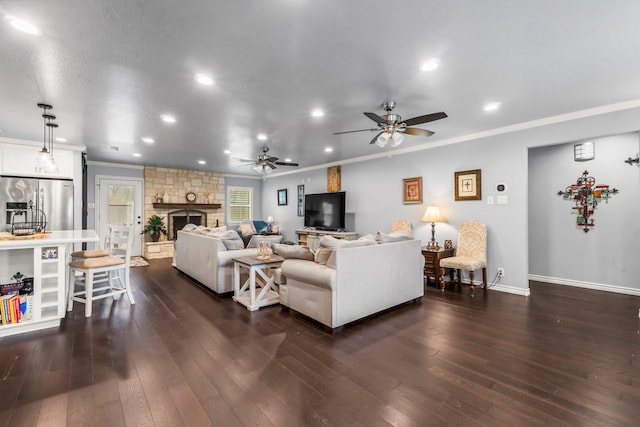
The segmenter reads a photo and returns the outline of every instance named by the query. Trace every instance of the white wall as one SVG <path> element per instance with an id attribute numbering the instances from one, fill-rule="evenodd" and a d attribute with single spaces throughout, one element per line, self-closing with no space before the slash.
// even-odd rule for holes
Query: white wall
<path id="1" fill-rule="evenodd" d="M 639 255 L 640 223 L 637 219 L 640 206 L 640 171 L 637 167 L 628 165 L 622 162 L 639 151 L 640 145 L 638 133 L 592 139 L 595 143 L 595 159 L 587 162 L 574 162 L 573 157 L 573 143 L 530 149 L 529 156 L 529 231 L 530 240 L 529 269 L 530 273 L 555 282 L 574 281 L 596 285 L 602 289 L 617 287 L 640 290 L 640 284 L 637 279 L 640 269 L 637 265 Z M 597 180 L 596 184 L 607 184 L 621 191 L 607 202 L 600 203 L 594 211 L 595 226 L 586 233 L 576 226 L 576 211 L 571 209 L 576 204 L 555 194 L 574 182 L 586 170 Z"/>

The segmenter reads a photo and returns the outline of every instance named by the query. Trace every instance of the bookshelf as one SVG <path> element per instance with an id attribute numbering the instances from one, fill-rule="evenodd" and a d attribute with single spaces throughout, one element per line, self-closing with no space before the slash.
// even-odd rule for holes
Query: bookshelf
<path id="1" fill-rule="evenodd" d="M 58 326 L 61 318 L 65 316 L 68 273 L 67 269 L 68 257 L 71 251 L 72 245 L 83 241 L 94 242 L 99 239 L 94 230 L 70 230 L 68 231 L 52 231 L 46 238 L 29 240 L 0 240 L 0 283 L 4 284 L 11 283 L 11 278 L 17 271 L 25 276 L 33 278 L 33 290 L 29 295 L 29 308 L 25 307 L 30 314 L 30 318 L 23 316 L 20 322 L 0 325 L 0 337 L 52 327 Z"/>

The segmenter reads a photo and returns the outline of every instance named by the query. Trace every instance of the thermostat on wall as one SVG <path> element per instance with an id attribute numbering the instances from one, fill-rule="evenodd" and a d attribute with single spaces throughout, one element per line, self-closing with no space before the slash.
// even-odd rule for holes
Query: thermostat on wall
<path id="1" fill-rule="evenodd" d="M 496 191 L 500 192 L 504 192 L 508 190 L 508 187 L 506 183 L 498 183 L 496 186 Z"/>

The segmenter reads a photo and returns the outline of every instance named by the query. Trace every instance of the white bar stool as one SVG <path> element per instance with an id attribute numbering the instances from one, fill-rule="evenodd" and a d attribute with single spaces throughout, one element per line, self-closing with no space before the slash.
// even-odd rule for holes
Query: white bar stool
<path id="1" fill-rule="evenodd" d="M 120 294 L 126 294 L 131 304 L 135 304 L 130 285 L 130 251 L 132 246 L 133 236 L 132 227 L 126 226 L 112 225 L 109 230 L 108 251 L 108 256 L 84 258 L 79 258 L 71 262 L 69 266 L 72 274 L 69 283 L 67 310 L 72 311 L 74 301 L 85 303 L 85 317 L 90 317 L 92 313 L 92 301 L 110 296 L 114 297 Z M 105 286 L 94 288 L 94 284 L 100 282 L 108 282 Z M 75 286 L 84 287 L 79 291 L 75 291 Z M 76 273 L 81 273 L 80 277 L 76 278 Z M 118 285 L 114 284 L 117 279 Z M 95 294 L 103 291 L 107 292 Z M 122 272 L 124 277 L 120 276 Z"/>

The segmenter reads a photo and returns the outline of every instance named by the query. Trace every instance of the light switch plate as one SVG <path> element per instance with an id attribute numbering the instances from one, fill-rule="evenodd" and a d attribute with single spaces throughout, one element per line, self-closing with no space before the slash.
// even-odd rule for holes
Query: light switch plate
<path id="1" fill-rule="evenodd" d="M 494 203 L 494 196 L 488 196 L 487 199 L 487 204 L 489 205 L 493 205 Z"/>
<path id="2" fill-rule="evenodd" d="M 497 196 L 497 204 L 501 205 L 508 204 L 508 196 L 504 195 L 505 196 Z"/>

